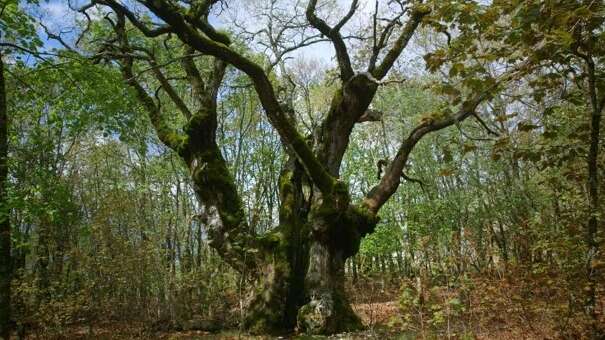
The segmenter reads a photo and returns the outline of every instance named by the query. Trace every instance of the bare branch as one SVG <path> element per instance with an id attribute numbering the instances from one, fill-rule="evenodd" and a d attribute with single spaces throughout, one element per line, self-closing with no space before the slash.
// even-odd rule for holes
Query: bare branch
<path id="1" fill-rule="evenodd" d="M 382 63 L 374 69 L 374 65 L 370 64 L 370 69 L 368 70 L 376 79 L 380 79 L 384 78 L 404 50 L 423 18 L 430 13 L 430 9 L 424 5 L 420 5 L 413 9 L 411 16 L 391 49 L 387 53 L 382 61 Z"/>
<path id="2" fill-rule="evenodd" d="M 373 71 L 376 67 L 377 60 L 381 52 L 387 44 L 391 35 L 394 30 L 396 26 L 401 25 L 400 20 L 407 11 L 408 10 L 402 10 L 402 12 L 394 18 L 390 20 L 386 26 L 381 33 L 379 38 L 377 38 L 378 4 L 378 0 L 376 3 L 376 11 L 374 15 L 373 22 L 373 52 L 370 58 L 369 64 L 368 68 L 369 72 Z"/>
<path id="3" fill-rule="evenodd" d="M 459 123 L 475 113 L 476 108 L 483 102 L 491 97 L 491 92 L 503 83 L 510 81 L 516 77 L 530 64 L 526 61 L 502 74 L 497 78 L 490 82 L 491 85 L 487 86 L 480 92 L 471 96 L 469 100 L 463 101 L 458 111 L 454 114 L 439 120 L 426 119 L 413 130 L 401 144 L 397 153 L 394 159 L 390 164 L 380 181 L 366 196 L 363 203 L 372 213 L 377 213 L 382 206 L 396 191 L 400 183 L 401 175 L 412 151 L 418 142 L 429 133 L 434 132 Z"/>
<path id="4" fill-rule="evenodd" d="M 61 38 L 61 34 L 55 34 L 50 31 L 46 25 L 44 25 L 40 20 L 38 23 L 44 30 L 49 39 L 51 39 L 55 40 L 60 43 L 63 47 L 69 51 L 74 52 L 74 49 L 70 46 Z"/>
<path id="5" fill-rule="evenodd" d="M 497 137 L 500 135 L 487 126 L 487 125 L 480 117 L 475 111 L 473 114 L 473 116 L 482 126 L 488 133 L 493 135 Z"/>
<path id="6" fill-rule="evenodd" d="M 350 8 L 347 14 L 334 26 L 333 30 L 338 32 L 352 17 L 355 13 L 358 8 L 358 0 L 353 0 L 351 4 Z"/>
<path id="7" fill-rule="evenodd" d="M 351 65 L 350 57 L 348 53 L 346 45 L 340 33 L 340 29 L 348 22 L 355 12 L 358 5 L 358 0 L 353 0 L 352 4 L 348 13 L 333 29 L 323 20 L 316 15 L 317 0 L 310 0 L 306 12 L 306 16 L 309 23 L 324 35 L 330 39 L 335 49 L 337 59 L 341 74 L 341 79 L 344 83 L 354 76 L 354 71 Z"/>
<path id="8" fill-rule="evenodd" d="M 403 172 L 401 173 L 401 177 L 405 179 L 406 181 L 419 184 L 421 187 L 424 192 L 425 190 L 425 186 L 424 182 L 418 179 L 417 179 L 410 177 Z"/>
<path id="9" fill-rule="evenodd" d="M 150 37 L 155 37 L 172 32 L 171 26 L 167 25 L 160 26 L 154 29 L 147 27 L 147 25 L 140 21 L 134 13 L 121 4 L 115 1 L 111 0 L 97 0 L 96 3 L 106 5 L 113 9 L 117 13 L 119 13 L 127 17 L 130 22 L 142 32 L 145 36 Z M 95 1 L 92 2 L 95 3 Z"/>

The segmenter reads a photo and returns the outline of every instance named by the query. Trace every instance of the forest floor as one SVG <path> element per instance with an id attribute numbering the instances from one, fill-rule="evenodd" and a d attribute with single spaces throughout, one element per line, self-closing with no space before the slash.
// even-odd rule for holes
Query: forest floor
<path id="1" fill-rule="evenodd" d="M 96 327 L 91 334 L 88 328 L 74 328 L 66 338 L 70 339 L 162 339 L 173 340 L 196 339 L 219 339 L 224 340 L 247 339 L 254 340 L 277 339 L 296 339 L 300 340 L 329 339 L 357 340 L 364 339 L 473 339 L 480 340 L 503 339 L 553 339 L 557 338 L 551 327 L 546 324 L 523 325 L 516 322 L 497 322 L 487 327 L 485 326 L 478 327 L 471 332 L 461 333 L 453 330 L 449 333 L 437 332 L 419 329 L 402 331 L 395 320 L 400 316 L 398 300 L 382 302 L 360 303 L 353 304 L 353 308 L 362 319 L 367 329 L 359 332 L 338 334 L 330 336 L 315 336 L 295 335 L 278 337 L 274 336 L 252 336 L 237 330 L 229 330 L 216 333 L 201 331 L 176 331 L 152 333 L 142 325 L 138 327 L 131 324 L 109 324 Z"/>
<path id="2" fill-rule="evenodd" d="M 94 325 L 93 329 L 83 326 L 75 326 L 60 335 L 59 339 L 167 339 L 171 340 L 190 339 L 370 339 L 536 339 L 581 338 L 582 316 L 568 314 L 565 309 L 568 304 L 561 282 L 548 275 L 522 277 L 519 273 L 515 276 L 486 279 L 476 278 L 454 288 L 439 286 L 420 288 L 421 294 L 417 288 L 418 281 L 397 279 L 389 282 L 375 278 L 362 280 L 348 288 L 353 308 L 366 325 L 366 330 L 355 333 L 346 333 L 325 337 L 294 335 L 280 337 L 252 336 L 237 330 L 226 330 L 215 333 L 203 331 L 154 331 L 143 323 L 121 322 L 108 322 Z M 601 289 L 598 312 L 604 325 L 605 292 Z M 406 300 L 403 293 L 406 288 L 415 294 Z M 407 303 L 406 313 L 401 306 Z M 31 338 L 49 338 L 45 336 L 38 337 Z"/>

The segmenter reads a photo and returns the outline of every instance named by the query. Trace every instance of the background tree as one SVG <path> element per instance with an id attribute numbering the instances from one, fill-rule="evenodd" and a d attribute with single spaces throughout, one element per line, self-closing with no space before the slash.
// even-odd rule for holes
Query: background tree
<path id="1" fill-rule="evenodd" d="M 10 237 L 10 227 L 9 212 L 6 189 L 7 178 L 8 138 L 8 120 L 6 100 L 6 94 L 4 78 L 4 65 L 2 61 L 2 54 L 0 51 L 0 205 L 2 208 L 0 211 L 0 248 L 0 274 L 2 277 L 2 281 L 0 285 L 0 303 L 2 306 L 0 309 L 0 337 L 7 339 L 9 338 L 10 304 L 10 288 L 11 266 Z"/>
<path id="2" fill-rule="evenodd" d="M 9 116 L 7 104 L 5 78 L 5 67 L 3 58 L 11 53 L 36 53 L 35 49 L 39 46 L 39 41 L 36 36 L 29 16 L 20 10 L 17 1 L 7 1 L 0 4 L 0 137 L 0 278 L 0 338 L 9 339 L 11 315 L 10 306 L 12 268 L 11 249 L 11 227 L 9 215 L 10 209 L 8 190 L 8 150 L 9 136 L 8 132 Z"/>
<path id="3" fill-rule="evenodd" d="M 584 151 L 586 159 L 586 194 L 588 198 L 585 238 L 587 248 L 586 273 L 588 280 L 586 310 L 593 320 L 593 331 L 592 338 L 598 338 L 597 329 L 598 317 L 595 313 L 595 282 L 597 275 L 597 266 L 592 264 L 600 256 L 598 236 L 599 219 L 603 212 L 600 208 L 599 189 L 598 156 L 601 118 L 605 101 L 603 77 L 604 71 L 604 50 L 601 42 L 605 33 L 604 28 L 603 3 L 598 1 L 587 1 L 573 2 L 555 1 L 544 3 L 535 1 L 494 4 L 485 11 L 479 21 L 499 17 L 507 19 L 494 21 L 488 28 L 488 34 L 482 34 L 489 43 L 481 52 L 499 56 L 509 55 L 509 62 L 530 55 L 533 65 L 527 81 L 534 94 L 533 100 L 547 114 L 557 109 L 562 102 L 569 102 L 585 111 L 590 118 L 588 126 L 588 149 Z M 482 33 L 475 30 L 470 30 L 459 39 L 467 40 L 473 35 Z M 521 128 L 526 129 L 538 128 L 528 119 Z M 515 34 L 516 30 L 522 34 Z"/>

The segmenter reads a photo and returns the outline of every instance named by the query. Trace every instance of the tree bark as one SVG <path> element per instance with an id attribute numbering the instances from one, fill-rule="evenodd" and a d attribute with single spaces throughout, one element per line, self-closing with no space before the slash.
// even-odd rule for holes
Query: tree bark
<path id="1" fill-rule="evenodd" d="M 362 237 L 373 231 L 378 220 L 375 216 L 364 210 L 348 205 L 348 193 L 344 192 L 342 196 L 334 199 L 317 199 L 310 212 L 309 223 L 311 230 L 309 252 L 309 263 L 305 278 L 305 286 L 307 302 L 298 312 L 298 328 L 302 331 L 314 334 L 328 334 L 359 329 L 362 325 L 361 320 L 353 311 L 345 293 L 344 285 L 345 281 L 344 268 L 347 259 L 355 255 L 358 251 Z"/>
<path id="2" fill-rule="evenodd" d="M 8 160 L 8 119 L 6 99 L 6 90 L 4 76 L 4 65 L 2 59 L 2 54 L 0 51 L 0 338 L 8 339 L 10 330 L 10 299 L 11 293 L 10 286 L 12 273 L 11 268 L 11 233 L 7 192 Z"/>
<path id="3" fill-rule="evenodd" d="M 330 334 L 343 331 L 359 330 L 362 326 L 361 320 L 353 311 L 347 298 L 344 288 L 344 265 L 345 257 L 343 252 L 332 249 L 328 243 L 317 240 L 312 242 L 309 254 L 309 267 L 305 280 L 309 302 L 299 310 L 299 329 L 312 334 Z"/>
<path id="4" fill-rule="evenodd" d="M 587 275 L 589 286 L 586 307 L 588 313 L 592 320 L 592 332 L 591 337 L 594 339 L 600 338 L 598 323 L 598 315 L 596 311 L 596 285 L 597 275 L 596 270 L 593 266 L 593 262 L 599 250 L 598 248 L 597 235 L 599 223 L 599 190 L 598 167 L 598 161 L 601 117 L 605 100 L 601 92 L 597 90 L 597 84 L 595 68 L 595 64 L 591 56 L 586 56 L 585 59 L 587 68 L 588 80 L 588 87 L 590 103 L 590 142 L 589 151 L 587 159 L 588 177 L 587 186 L 588 186 L 589 214 L 587 226 L 586 240 L 588 248 Z"/>
<path id="5" fill-rule="evenodd" d="M 289 159 L 280 175 L 279 182 L 279 191 L 281 204 L 279 214 L 280 223 L 278 227 L 261 238 L 261 252 L 262 262 L 261 279 L 250 304 L 245 326 L 253 333 L 278 333 L 295 329 L 298 310 L 305 302 L 305 272 L 308 262 L 308 228 L 306 223 L 307 215 L 306 203 L 302 193 L 304 170 L 291 154 Z"/>

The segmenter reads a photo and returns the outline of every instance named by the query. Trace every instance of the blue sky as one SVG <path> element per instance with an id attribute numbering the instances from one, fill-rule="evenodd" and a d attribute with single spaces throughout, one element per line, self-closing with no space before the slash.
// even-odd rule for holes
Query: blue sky
<path id="1" fill-rule="evenodd" d="M 81 15 L 71 10 L 68 5 L 70 2 L 73 7 L 81 6 L 88 1 L 84 0 L 53 0 L 40 2 L 40 7 L 35 15 L 38 18 L 54 33 L 64 31 L 64 38 L 69 41 L 70 37 L 69 28 L 74 27 L 77 17 L 83 18 Z M 334 50 L 330 43 L 325 42 L 316 44 L 296 51 L 289 56 L 292 57 L 319 61 L 321 65 L 329 67 L 334 65 Z M 360 6 L 358 12 L 352 21 L 347 26 L 353 30 L 357 27 L 361 27 L 367 23 L 373 11 L 374 0 L 360 0 Z M 250 18 L 250 2 L 235 1 L 231 2 L 230 13 L 236 13 L 239 11 L 243 18 Z M 226 26 L 221 22 L 229 20 L 222 16 L 219 18 L 211 18 L 211 23 L 217 27 Z M 343 15 L 350 3 L 350 0 L 336 0 L 344 12 L 337 15 Z M 59 43 L 55 41 L 46 41 L 46 48 L 60 47 Z M 414 58 L 418 59 L 418 54 L 406 50 L 406 59 Z M 45 41 L 46 35 L 40 26 L 39 34 Z M 95 16 L 95 10 L 91 8 L 88 12 L 91 16 Z M 250 25 L 254 25 L 254 21 L 250 20 Z M 261 46 L 256 46 L 259 50 Z M 249 28 L 251 31 L 255 28 Z"/>
<path id="2" fill-rule="evenodd" d="M 51 0 L 49 1 L 40 3 L 40 9 L 36 11 L 35 16 L 41 20 L 53 33 L 64 31 L 64 37 L 69 40 L 70 35 L 67 31 L 75 25 L 76 17 L 79 15 L 70 9 L 68 0 Z M 326 63 L 330 63 L 334 53 L 330 44 L 326 43 L 321 43 L 311 47 L 305 48 L 294 54 L 306 58 L 319 59 Z M 48 48 L 61 47 L 58 42 L 51 40 L 47 40 L 43 29 L 40 26 L 39 33 Z M 78 6 L 86 2 L 81 0 L 70 0 L 72 6 Z M 221 21 L 216 19 L 211 22 L 219 27 L 222 26 Z M 89 10 L 88 14 L 94 14 L 94 10 Z M 370 0 L 361 0 L 363 2 Z"/>

